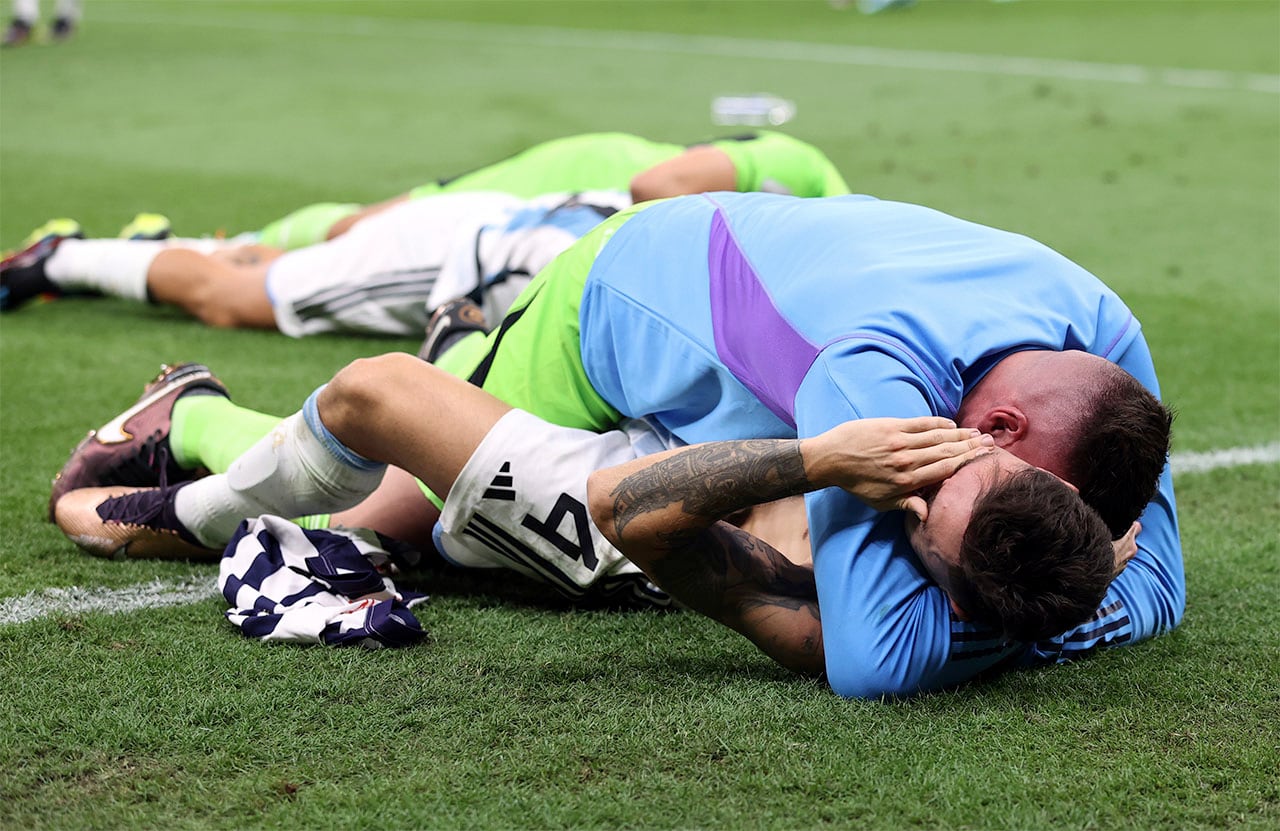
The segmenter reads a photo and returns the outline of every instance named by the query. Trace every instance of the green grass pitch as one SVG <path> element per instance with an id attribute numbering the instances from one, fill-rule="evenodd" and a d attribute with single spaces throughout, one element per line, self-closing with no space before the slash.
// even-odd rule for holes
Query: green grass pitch
<path id="1" fill-rule="evenodd" d="M 798 115 L 785 129 L 826 149 L 857 191 L 924 204 L 1039 238 L 1103 276 L 1143 319 L 1167 398 L 1177 409 L 1175 453 L 1275 445 L 1280 430 L 1280 2 L 1027 0 L 1011 3 L 938 0 L 870 17 L 817 0 L 782 2 L 124 2 L 89 0 L 82 29 L 67 43 L 6 50 L 0 57 L 0 245 L 11 248 L 47 217 L 74 216 L 94 235 L 110 236 L 137 211 L 165 211 L 184 234 L 252 229 L 301 204 L 324 199 L 377 200 L 436 176 L 464 171 L 548 137 L 615 129 L 683 142 L 717 135 L 708 107 L 716 94 L 770 92 L 795 101 Z M 906 702 L 850 702 L 777 669 L 734 634 L 693 616 L 570 611 L 485 585 L 427 585 L 436 596 L 421 613 L 431 644 L 384 653 L 269 647 L 241 639 L 222 619 L 219 599 L 117 615 L 61 613 L 0 628 L 0 828 L 992 828 L 1273 828 L 1280 824 L 1280 465 L 1272 461 L 1179 476 L 1177 483 L 1189 588 L 1187 619 L 1177 632 L 1143 645 Z M 283 414 L 350 359 L 417 343 L 211 331 L 163 309 L 85 298 L 30 307 L 0 319 L 0 611 L 48 588 L 116 589 L 157 581 L 212 581 L 213 568 L 179 563 L 103 562 L 80 555 L 43 517 L 49 479 L 80 436 L 128 404 L 162 361 L 200 359 L 217 369 L 238 401 Z"/>

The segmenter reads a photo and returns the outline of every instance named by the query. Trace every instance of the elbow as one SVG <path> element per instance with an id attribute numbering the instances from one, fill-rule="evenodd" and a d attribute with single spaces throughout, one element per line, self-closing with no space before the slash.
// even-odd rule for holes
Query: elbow
<path id="1" fill-rule="evenodd" d="M 635 175 L 630 182 L 630 191 L 633 203 L 639 203 L 676 195 L 686 192 L 680 189 L 678 185 L 672 181 L 670 177 L 659 171 L 647 170 Z"/>
<path id="2" fill-rule="evenodd" d="M 1138 632 L 1138 639 L 1157 635 L 1181 625 L 1186 609 L 1186 582 L 1181 568 L 1160 571 L 1150 574 L 1147 595 L 1150 599 L 1145 605 L 1141 601 L 1141 593 L 1135 592 L 1137 600 L 1132 602 L 1140 622 L 1150 614 L 1150 623 L 1139 623 L 1143 631 Z M 1144 606 L 1151 612 L 1142 613 Z"/>
<path id="3" fill-rule="evenodd" d="M 601 471 L 594 471 L 587 478 L 587 506 L 591 520 L 596 527 L 613 546 L 620 547 L 620 542 L 616 532 L 614 506 L 609 484 Z"/>
<path id="4" fill-rule="evenodd" d="M 923 688 L 920 679 L 909 673 L 903 672 L 875 661 L 873 656 L 865 654 L 860 655 L 848 654 L 833 657 L 828 650 L 827 665 L 827 681 L 833 692 L 844 698 L 874 700 L 905 698 L 918 694 Z"/>
<path id="5" fill-rule="evenodd" d="M 635 204 L 652 200 L 654 198 L 651 194 L 652 190 L 642 173 L 631 180 L 629 189 L 632 201 Z"/>
<path id="6" fill-rule="evenodd" d="M 921 691 L 919 686 L 901 683 L 900 679 L 859 672 L 851 673 L 834 673 L 828 668 L 828 682 L 833 692 L 844 698 L 870 700 L 894 699 L 911 697 Z"/>
<path id="7" fill-rule="evenodd" d="M 1185 614 L 1186 602 L 1185 585 L 1171 585 L 1150 600 L 1145 606 L 1139 605 L 1130 610 L 1134 622 L 1133 641 L 1136 642 L 1159 636 L 1172 630 L 1180 625 Z"/>

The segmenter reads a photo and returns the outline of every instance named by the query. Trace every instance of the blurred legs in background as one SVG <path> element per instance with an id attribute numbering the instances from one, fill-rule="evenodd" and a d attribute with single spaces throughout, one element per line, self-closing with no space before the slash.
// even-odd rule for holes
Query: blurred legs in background
<path id="1" fill-rule="evenodd" d="M 39 0 L 12 0 L 12 18 L 3 38 L 3 45 L 7 47 L 24 45 L 32 40 L 39 17 Z M 81 0 L 58 0 L 55 4 L 54 17 L 49 30 L 51 39 L 55 41 L 64 40 L 72 34 L 81 17 Z"/>

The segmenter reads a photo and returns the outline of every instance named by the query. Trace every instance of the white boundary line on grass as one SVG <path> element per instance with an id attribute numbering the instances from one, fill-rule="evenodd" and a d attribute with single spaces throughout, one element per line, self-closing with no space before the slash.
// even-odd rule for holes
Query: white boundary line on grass
<path id="1" fill-rule="evenodd" d="M 0 626 L 23 623 L 58 614 L 72 615 L 90 613 L 118 614 L 142 609 L 181 605 L 200 601 L 218 595 L 215 579 L 194 575 L 177 581 L 158 580 L 117 589 L 97 589 L 76 587 L 43 589 L 12 599 L 0 599 Z M 1171 460 L 1175 476 L 1254 464 L 1270 464 L 1280 462 L 1280 441 L 1262 445 L 1204 452 L 1174 454 Z"/>
<path id="2" fill-rule="evenodd" d="M 180 580 L 157 580 L 116 589 L 70 587 L 66 588 L 50 588 L 31 592 L 18 598 L 0 600 L 0 625 L 18 624 L 57 614 L 73 615 L 91 613 L 117 614 L 136 610 L 189 604 L 218 595 L 216 580 L 198 575 Z"/>
<path id="3" fill-rule="evenodd" d="M 1178 453 L 1172 454 L 1171 465 L 1175 476 L 1187 473 L 1196 473 L 1254 464 L 1267 464 L 1280 462 L 1280 441 L 1251 447 L 1240 447 L 1213 451 Z"/>
<path id="4" fill-rule="evenodd" d="M 305 23 L 262 15 L 251 17 L 159 17 L 95 11 L 94 22 L 156 26 L 184 26 L 321 35 L 442 39 L 543 48 L 568 48 L 619 51 L 671 53 L 744 59 L 759 59 L 897 69 L 1035 77 L 1063 80 L 1210 90 L 1241 91 L 1280 94 L 1280 75 L 1205 69 L 1187 69 L 1053 59 L 860 46 L 652 32 L 631 32 L 432 20 L 386 20 L 374 18 L 316 16 Z"/>

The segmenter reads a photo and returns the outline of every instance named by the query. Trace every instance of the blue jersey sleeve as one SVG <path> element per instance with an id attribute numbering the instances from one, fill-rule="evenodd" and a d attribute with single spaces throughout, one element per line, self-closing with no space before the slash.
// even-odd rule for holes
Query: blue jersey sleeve
<path id="1" fill-rule="evenodd" d="M 1035 644 L 1027 653 L 1022 662 L 1029 664 L 1066 661 L 1082 657 L 1100 648 L 1129 644 L 1158 635 L 1178 625 L 1185 607 L 1185 580 L 1172 497 L 1171 471 L 1166 467 L 1161 479 L 1161 489 L 1141 518 L 1143 529 L 1138 538 L 1138 552 L 1112 584 L 1100 608 L 1090 620 L 1060 636 Z"/>
<path id="2" fill-rule="evenodd" d="M 1156 636 L 1178 625 L 1185 610 L 1186 586 L 1171 469 L 1166 462 L 1155 497 L 1139 519 L 1142 529 L 1137 539 L 1139 551 L 1113 583 L 1100 609 L 1091 620 L 1059 637 L 1034 645 L 1025 658 L 1026 663 L 1063 661 L 1082 656 L 1102 647 L 1127 644 Z M 1151 355 L 1144 339 L 1139 335 L 1113 360 L 1158 396 L 1159 391 Z"/>

